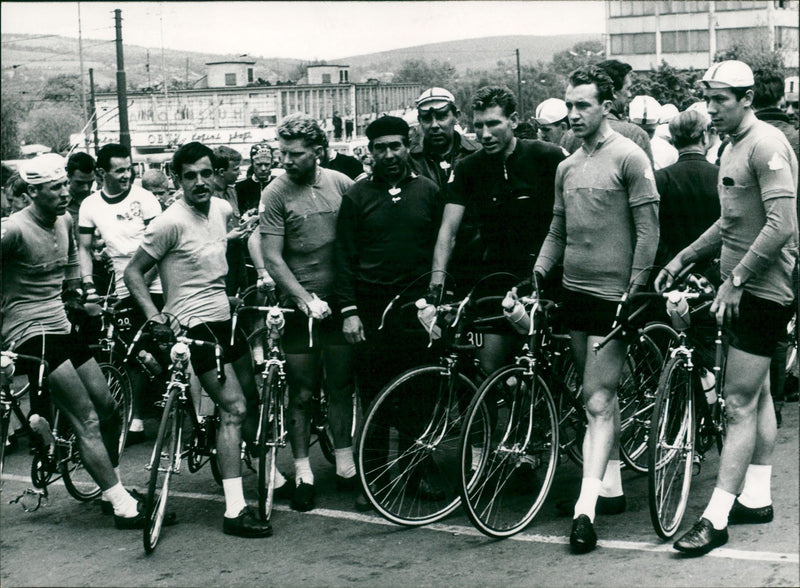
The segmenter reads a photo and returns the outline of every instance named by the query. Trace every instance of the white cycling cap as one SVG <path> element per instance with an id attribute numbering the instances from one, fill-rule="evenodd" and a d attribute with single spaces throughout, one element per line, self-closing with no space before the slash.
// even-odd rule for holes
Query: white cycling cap
<path id="1" fill-rule="evenodd" d="M 657 100 L 650 96 L 640 95 L 633 98 L 629 106 L 629 117 L 631 121 L 636 124 L 655 124 L 659 122 L 661 106 Z"/>
<path id="2" fill-rule="evenodd" d="M 66 160 L 60 155 L 53 153 L 46 153 L 22 162 L 19 167 L 20 176 L 22 180 L 31 185 L 36 185 L 58 180 L 62 179 L 66 177 Z"/>
<path id="3" fill-rule="evenodd" d="M 568 114 L 568 110 L 564 101 L 557 98 L 549 98 L 540 103 L 537 107 L 535 113 L 535 119 L 538 124 L 545 125 L 556 123 L 566 118 Z"/>
<path id="4" fill-rule="evenodd" d="M 709 88 L 723 88 L 730 87 L 745 88 L 754 86 L 754 78 L 752 70 L 746 63 L 736 60 L 729 60 L 714 64 L 706 71 L 702 79 L 698 82 L 702 87 Z"/>

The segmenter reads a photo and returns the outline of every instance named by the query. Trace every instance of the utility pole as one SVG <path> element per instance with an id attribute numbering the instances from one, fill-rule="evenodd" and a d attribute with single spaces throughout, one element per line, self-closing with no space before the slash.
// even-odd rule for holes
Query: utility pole
<path id="1" fill-rule="evenodd" d="M 95 91 L 93 73 L 93 68 L 89 68 L 90 99 L 90 119 L 92 122 L 92 127 L 94 140 L 95 154 L 95 158 L 99 148 L 98 125 L 95 98 Z"/>
<path id="2" fill-rule="evenodd" d="M 189 89 L 189 57 L 186 57 L 185 74 L 185 88 Z"/>
<path id="3" fill-rule="evenodd" d="M 517 79 L 517 89 L 519 106 L 518 107 L 519 114 L 521 121 L 525 122 L 524 105 L 524 97 L 522 93 L 521 73 L 520 64 L 520 55 L 519 48 L 515 50 L 516 57 Z"/>
<path id="4" fill-rule="evenodd" d="M 152 86 L 150 70 L 150 53 L 149 49 L 147 49 L 146 56 L 146 70 L 148 78 L 148 89 L 152 90 Z"/>
<path id="5" fill-rule="evenodd" d="M 84 72 L 83 49 L 82 40 L 82 27 L 80 6 L 80 2 L 77 3 L 78 17 L 79 39 L 79 56 L 80 78 L 81 102 L 83 121 L 88 123 L 87 116 L 87 109 L 85 83 Z M 89 138 L 88 133 L 84 132 L 84 141 L 87 152 L 89 148 Z"/>
<path id="6" fill-rule="evenodd" d="M 128 122 L 126 78 L 124 68 L 123 48 L 122 39 L 122 18 L 120 9 L 114 9 L 116 38 L 117 80 L 118 116 L 119 120 L 120 144 L 130 149 L 131 143 Z"/>

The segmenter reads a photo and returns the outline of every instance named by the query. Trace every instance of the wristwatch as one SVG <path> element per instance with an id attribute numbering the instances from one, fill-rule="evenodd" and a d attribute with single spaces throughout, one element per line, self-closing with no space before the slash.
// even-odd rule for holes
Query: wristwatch
<path id="1" fill-rule="evenodd" d="M 743 281 L 740 276 L 735 273 L 731 275 L 731 279 L 732 285 L 737 288 L 738 288 L 742 287 L 744 282 Z"/>

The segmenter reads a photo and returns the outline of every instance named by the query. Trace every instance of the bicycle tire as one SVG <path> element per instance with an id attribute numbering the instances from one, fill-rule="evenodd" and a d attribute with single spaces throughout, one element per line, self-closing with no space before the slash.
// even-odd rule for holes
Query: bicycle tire
<path id="1" fill-rule="evenodd" d="M 311 445 L 318 443 L 321 451 L 326 460 L 331 464 L 335 464 L 335 448 L 332 434 L 330 428 L 328 418 L 328 402 L 327 395 L 324 390 L 320 390 L 319 394 L 313 397 L 312 402 L 314 402 L 311 426 L 312 433 L 315 435 L 316 439 L 311 441 Z"/>
<path id="2" fill-rule="evenodd" d="M 526 373 L 528 369 L 519 365 L 499 369 L 484 382 L 472 402 L 461 437 L 461 496 L 466 513 L 475 527 L 487 536 L 494 538 L 505 538 L 520 532 L 529 525 L 541 509 L 552 485 L 558 460 L 558 415 L 553 397 L 544 379 L 537 374 Z"/>
<path id="3" fill-rule="evenodd" d="M 617 391 L 620 408 L 620 457 L 627 467 L 639 473 L 646 473 L 648 469 L 648 439 L 654 402 L 659 380 L 664 366 L 664 356 L 659 346 L 654 341 L 650 333 L 671 332 L 677 341 L 677 333 L 669 326 L 656 323 L 646 326 L 627 350 L 626 361 Z"/>
<path id="4" fill-rule="evenodd" d="M 410 369 L 391 381 L 372 402 L 366 414 L 358 441 L 357 468 L 365 494 L 378 513 L 391 522 L 407 526 L 420 526 L 440 520 L 454 511 L 460 503 L 460 493 L 454 481 L 458 479 L 460 429 L 470 401 L 478 387 L 463 374 L 437 366 L 429 365 Z"/>
<path id="5" fill-rule="evenodd" d="M 210 453 L 209 462 L 212 476 L 217 485 L 222 486 L 222 474 L 221 467 L 219 463 L 219 454 L 217 449 L 218 429 L 221 419 L 219 412 L 219 407 L 215 406 L 213 418 L 207 420 L 207 432 L 208 437 L 207 442 L 209 446 Z"/>
<path id="6" fill-rule="evenodd" d="M 278 403 L 283 399 L 283 386 L 277 365 L 271 365 L 264 381 L 260 409 L 258 448 L 258 486 L 257 490 L 258 498 L 259 515 L 262 521 L 269 521 L 274 503 L 274 495 L 276 472 L 277 445 L 279 434 L 279 424 Z"/>
<path id="7" fill-rule="evenodd" d="M 567 350 L 561 366 L 559 379 L 562 384 L 558 398 L 557 412 L 559 416 L 559 442 L 561 451 L 565 453 L 569 459 L 579 466 L 583 466 L 582 447 L 587 424 L 587 419 L 583 404 L 580 380 L 571 351 Z"/>
<path id="8" fill-rule="evenodd" d="M 145 501 L 146 515 L 143 533 L 143 545 L 146 554 L 151 554 L 155 549 L 160 538 L 168 501 L 171 478 L 180 468 L 181 452 L 181 440 L 183 428 L 184 410 L 180 398 L 180 389 L 176 386 L 171 389 L 165 402 L 157 436 L 150 459 L 150 473 Z"/>
<path id="9" fill-rule="evenodd" d="M 115 418 L 120 419 L 120 435 L 118 447 L 118 456 L 121 459 L 126 443 L 127 436 L 133 412 L 132 403 L 132 389 L 130 380 L 126 373 L 116 365 L 108 362 L 101 362 L 99 366 L 105 378 L 112 398 L 115 404 Z"/>
<path id="10" fill-rule="evenodd" d="M 6 453 L 6 443 L 8 439 L 10 424 L 11 409 L 3 407 L 0 416 L 0 489 L 2 489 L 4 465 Z"/>
<path id="11" fill-rule="evenodd" d="M 57 433 L 56 450 L 56 457 L 65 487 L 70 495 L 82 502 L 88 502 L 98 497 L 101 493 L 101 489 L 84 467 L 81 459 L 76 436 L 68 419 L 61 410 L 56 410 L 53 422 L 53 430 Z"/>
<path id="12" fill-rule="evenodd" d="M 669 359 L 660 380 L 653 413 L 648 451 L 648 500 L 651 521 L 656 532 L 661 538 L 667 540 L 674 536 L 682 521 L 688 503 L 692 480 L 695 433 L 695 395 L 693 374 L 689 371 L 687 358 L 681 354 Z"/>

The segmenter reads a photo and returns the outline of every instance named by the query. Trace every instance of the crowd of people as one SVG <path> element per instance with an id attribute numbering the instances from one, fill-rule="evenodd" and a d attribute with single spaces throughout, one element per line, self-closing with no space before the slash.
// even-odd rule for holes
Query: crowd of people
<path id="1" fill-rule="evenodd" d="M 217 379 L 214 353 L 199 350 L 191 355 L 192 369 L 221 412 L 218 451 L 225 501 L 223 532 L 244 537 L 267 537 L 272 528 L 247 506 L 242 487 L 240 447 L 255 436 L 257 394 L 250 351 L 243 337 L 231 337 L 230 298 L 251 285 L 276 289 L 282 303 L 299 311 L 287 318 L 283 339 L 289 390 L 288 421 L 294 473 L 278 475 L 276 495 L 301 512 L 315 508 L 315 479 L 309 459 L 310 400 L 323 381 L 329 396 L 338 490 L 357 493 L 355 508 L 367 510 L 353 460 L 352 397 L 357 390 L 364 408 L 395 375 L 425 360 L 426 334 L 402 328 L 379 329 L 385 307 L 398 292 L 417 283 L 430 300 L 438 300 L 443 290 L 467 286 L 497 270 L 532 277 L 562 304 L 581 381 L 588 424 L 583 447 L 583 475 L 573 513 L 570 544 L 576 554 L 596 547 L 595 517 L 626 511 L 619 455 L 620 418 L 616 390 L 625 359 L 626 343 L 617 338 L 595 353 L 592 346 L 611 331 L 622 294 L 652 287 L 662 291 L 691 262 L 718 286 L 711 312 L 727 320 L 730 342 L 725 383 L 728 430 L 713 495 L 697 523 L 674 544 L 678 551 L 697 556 L 728 542 L 728 525 L 772 521 L 771 460 L 783 397 L 787 325 L 797 304 L 797 132 L 780 109 L 782 78 L 733 60 L 714 64 L 698 83 L 703 99 L 681 112 L 648 96 L 630 97 L 631 66 L 611 60 L 572 71 L 563 96 L 542 101 L 532 122 L 520 121 L 515 94 L 503 87 L 483 87 L 472 97 L 474 140 L 455 129 L 461 112 L 451 91 L 437 87 L 426 89 L 416 101 L 419 126 L 416 136 L 402 118 L 384 115 L 367 125 L 370 170 L 357 159 L 332 150 L 321 124 L 302 113 L 288 116 L 278 125 L 278 154 L 266 143 L 250 148 L 251 175 L 237 183 L 242 157 L 236 150 L 193 142 L 179 147 L 172 160 L 172 182 L 159 170 L 148 170 L 135 186 L 130 150 L 120 144 L 105 145 L 96 155 L 41 155 L 22 164 L 7 193 L 13 214 L 2 223 L 2 342 L 34 356 L 45 344 L 50 398 L 65 411 L 79 438 L 82 459 L 102 490 L 118 528 L 142 528 L 142 498 L 120 482 L 112 421 L 114 406 L 96 361 L 75 341 L 63 302 L 90 301 L 107 288 L 96 276 L 111 274 L 115 293 L 138 326 L 150 321 L 165 329 L 165 315 L 177 317 L 191 338 L 221 342 L 227 379 Z M 520 336 L 506 324 L 486 334 L 478 359 L 487 373 L 507 363 L 520 348 Z M 144 440 L 141 410 L 144 373 L 133 376 L 134 411 L 129 440 Z M 421 477 L 419 494 L 435 499 L 440 490 Z M 309 346 L 307 316 L 314 319 L 314 348 Z M 284 175 L 271 174 L 279 154 Z"/>

